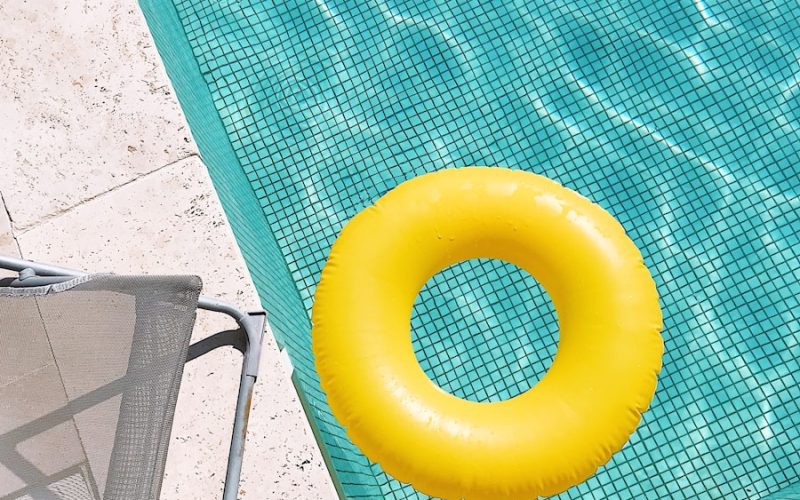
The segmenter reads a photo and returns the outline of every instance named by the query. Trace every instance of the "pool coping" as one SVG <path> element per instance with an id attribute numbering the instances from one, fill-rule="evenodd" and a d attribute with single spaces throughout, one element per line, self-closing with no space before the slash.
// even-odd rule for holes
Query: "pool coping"
<path id="1" fill-rule="evenodd" d="M 255 284 L 260 301 L 269 313 L 271 327 L 279 348 L 287 353 L 291 364 L 291 353 L 286 347 L 282 317 L 285 313 L 271 307 L 270 298 L 282 290 L 290 289 L 295 292 L 291 300 L 310 328 L 310 320 L 305 313 L 299 293 L 261 206 L 253 194 L 244 171 L 233 149 L 218 111 L 215 106 L 187 38 L 173 36 L 170 24 L 181 25 L 174 3 L 161 0 L 138 0 L 168 77 L 173 87 L 203 162 L 206 166 L 248 270 Z M 331 457 L 322 439 L 321 432 L 314 418 L 308 417 L 313 410 L 306 399 L 296 371 L 292 370 L 291 379 L 325 464 L 329 476 L 339 498 L 346 498 Z M 269 255 L 280 256 L 277 264 L 283 267 L 281 275 L 289 279 L 276 284 L 273 278 L 261 273 L 258 265 L 263 259 L 264 247 L 253 247 L 252 241 L 262 241 Z M 245 200 L 233 193 L 249 193 Z M 229 164 L 239 167 L 231 169 Z"/>

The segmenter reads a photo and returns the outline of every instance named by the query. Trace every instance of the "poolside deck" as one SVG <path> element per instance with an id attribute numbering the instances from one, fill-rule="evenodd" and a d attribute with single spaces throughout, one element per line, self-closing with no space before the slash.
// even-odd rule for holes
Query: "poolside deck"
<path id="1" fill-rule="evenodd" d="M 203 276 L 205 294 L 219 297 L 244 307 L 255 307 L 257 295 L 135 0 L 44 1 L 0 4 L 0 15 L 6 22 L 0 41 L 0 187 L 0 253 L 94 271 L 125 273 L 189 273 Z M 295 498 L 335 498 L 334 489 L 289 377 L 288 370 L 271 336 L 267 338 L 250 423 L 241 490 L 242 499 Z M 199 363 L 189 364 L 185 370 L 161 499 L 208 499 L 218 497 L 222 488 L 239 368 L 238 353 L 217 351 Z M 194 341 L 229 326 L 224 317 L 201 312 L 194 334 Z"/>

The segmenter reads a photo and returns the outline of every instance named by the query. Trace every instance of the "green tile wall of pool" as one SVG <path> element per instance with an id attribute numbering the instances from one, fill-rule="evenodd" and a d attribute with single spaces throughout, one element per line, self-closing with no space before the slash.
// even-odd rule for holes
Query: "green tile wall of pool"
<path id="1" fill-rule="evenodd" d="M 759 498 L 797 482 L 800 475 L 800 96 L 800 10 L 790 2 L 676 1 L 369 1 L 141 0 L 143 9 L 278 337 L 295 365 L 295 380 L 341 494 L 350 498 L 428 498 L 384 474 L 352 445 L 328 408 L 312 363 L 309 316 L 314 290 L 331 245 L 346 221 L 400 182 L 425 172 L 466 165 L 501 165 L 546 175 L 594 200 L 618 218 L 642 252 L 659 288 L 664 319 L 665 361 L 652 407 L 626 447 L 591 478 L 560 495 L 564 498 Z M 421 366 L 437 384 L 458 396 L 479 401 L 506 399 L 528 389 L 546 370 L 557 346 L 558 322 L 548 297 L 532 277 L 506 263 L 478 260 L 462 263 L 435 276 L 420 293 L 412 320 L 414 346 Z"/>

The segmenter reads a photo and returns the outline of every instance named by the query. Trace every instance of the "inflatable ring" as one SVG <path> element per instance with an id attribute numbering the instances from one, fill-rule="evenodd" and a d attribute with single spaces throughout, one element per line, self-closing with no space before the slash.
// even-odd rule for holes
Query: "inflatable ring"
<path id="1" fill-rule="evenodd" d="M 637 248 L 610 214 L 580 195 L 536 174 L 493 167 L 468 167 L 427 174 L 401 184 L 348 222 L 333 246 L 319 283 L 312 312 L 312 342 L 320 381 L 334 415 L 358 447 L 389 474 L 427 494 L 447 498 L 528 498 L 559 493 L 589 477 L 626 443 L 653 396 L 662 356 L 661 317 L 655 285 Z M 560 335 L 557 353 L 545 376 L 529 390 L 509 400 L 487 403 L 466 401 L 441 390 L 424 374 L 411 347 L 410 322 L 415 297 L 431 276 L 450 265 L 472 258 L 496 258 L 515 264 L 533 275 L 549 293 L 559 318 Z"/>

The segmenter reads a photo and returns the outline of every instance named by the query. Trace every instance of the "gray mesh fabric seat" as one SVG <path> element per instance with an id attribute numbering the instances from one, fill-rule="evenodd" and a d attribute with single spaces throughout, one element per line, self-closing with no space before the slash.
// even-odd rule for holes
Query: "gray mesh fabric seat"
<path id="1" fill-rule="evenodd" d="M 202 284 L 198 277 L 132 277 L 97 275 L 79 277 L 62 283 L 30 288 L 0 288 L 0 499 L 57 499 L 72 500 L 95 499 L 158 499 L 176 401 Z"/>

